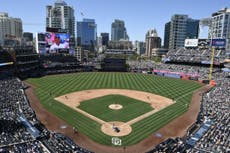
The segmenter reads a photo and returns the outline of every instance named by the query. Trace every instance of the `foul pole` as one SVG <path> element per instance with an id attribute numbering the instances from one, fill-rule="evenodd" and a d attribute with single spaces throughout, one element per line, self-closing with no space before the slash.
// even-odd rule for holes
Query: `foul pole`
<path id="1" fill-rule="evenodd" d="M 216 48 L 212 47 L 212 54 L 210 66 L 209 80 L 210 82 L 212 79 L 213 66 L 215 53 L 215 49 Z"/>

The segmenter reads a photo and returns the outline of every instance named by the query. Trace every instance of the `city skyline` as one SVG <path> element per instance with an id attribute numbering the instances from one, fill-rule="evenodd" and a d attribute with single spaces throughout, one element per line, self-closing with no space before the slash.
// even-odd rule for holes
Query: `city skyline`
<path id="1" fill-rule="evenodd" d="M 185 14 L 194 19 L 199 19 L 203 18 L 210 17 L 212 13 L 217 11 L 225 7 L 230 7 L 230 1 L 226 0 L 216 1 L 204 0 L 200 1 L 196 0 L 190 0 L 184 1 L 180 0 L 168 1 L 165 0 L 161 1 L 143 0 L 145 1 L 135 0 L 131 2 L 119 0 L 113 1 L 100 0 L 96 1 L 86 0 L 80 0 L 76 1 L 72 0 L 65 0 L 66 3 L 71 6 L 75 9 L 75 15 L 76 21 L 80 21 L 84 18 L 89 18 L 94 19 L 97 25 L 97 35 L 99 36 L 101 32 L 107 32 L 111 34 L 111 24 L 115 19 L 119 19 L 124 21 L 126 26 L 127 32 L 129 36 L 131 41 L 139 40 L 140 41 L 144 41 L 146 32 L 150 29 L 156 29 L 158 33 L 159 37 L 164 38 L 164 27 L 165 23 L 169 22 L 171 18 L 174 14 Z M 4 12 L 8 13 L 10 17 L 21 18 L 23 23 L 23 32 L 32 32 L 32 33 L 45 31 L 46 5 L 53 5 L 56 0 L 43 0 L 39 1 L 31 0 L 27 0 L 17 1 L 9 0 L 4 2 L 0 7 L 0 12 Z"/>

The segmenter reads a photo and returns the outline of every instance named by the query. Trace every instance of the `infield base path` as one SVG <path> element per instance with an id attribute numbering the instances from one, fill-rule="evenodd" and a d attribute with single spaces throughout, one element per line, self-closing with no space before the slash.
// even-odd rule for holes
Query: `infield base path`
<path id="1" fill-rule="evenodd" d="M 161 96 L 146 92 L 133 90 L 119 89 L 96 89 L 94 90 L 87 90 L 66 94 L 55 98 L 55 101 L 56 100 L 71 108 L 72 108 L 77 111 L 92 119 L 102 125 L 101 130 L 106 134 L 112 136 L 124 136 L 129 134 L 132 130 L 130 125 L 131 125 L 151 115 L 168 106 L 174 103 L 171 99 Z M 122 132 L 116 133 L 112 130 L 112 124 L 110 123 L 117 123 L 117 121 L 111 122 L 106 122 L 82 110 L 78 108 L 77 108 L 80 104 L 83 101 L 91 99 L 108 95 L 110 95 L 113 94 L 121 95 L 136 99 L 150 104 L 151 107 L 153 107 L 153 110 L 140 116 L 133 119 L 125 123 L 119 123 L 119 126 Z"/>

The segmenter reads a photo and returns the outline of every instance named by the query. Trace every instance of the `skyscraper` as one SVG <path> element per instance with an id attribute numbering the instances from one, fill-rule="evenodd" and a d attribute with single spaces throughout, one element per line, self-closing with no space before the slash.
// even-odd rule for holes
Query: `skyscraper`
<path id="1" fill-rule="evenodd" d="M 152 30 L 153 29 L 149 30 L 146 34 L 146 50 L 145 54 L 149 57 L 153 56 L 152 55 L 152 49 L 155 48 L 160 48 L 161 46 L 161 38 L 159 37 L 158 36 L 156 29 Z"/>
<path id="2" fill-rule="evenodd" d="M 171 22 L 169 22 L 165 24 L 164 37 L 164 48 L 168 49 L 169 48 L 169 44 L 170 32 L 170 26 Z"/>
<path id="3" fill-rule="evenodd" d="M 118 41 L 122 39 L 125 40 L 129 40 L 129 38 L 127 34 L 127 31 L 126 30 L 124 21 L 116 19 L 115 19 L 111 26 L 111 41 Z"/>
<path id="4" fill-rule="evenodd" d="M 173 15 L 171 19 L 170 30 L 169 47 L 169 49 L 175 49 L 181 47 L 185 46 L 184 45 L 184 42 L 186 38 L 186 31 L 188 15 Z"/>
<path id="5" fill-rule="evenodd" d="M 88 48 L 90 46 L 92 47 L 96 45 L 97 31 L 97 26 L 94 19 L 83 19 L 83 21 L 78 21 L 77 24 L 77 35 L 78 45 L 82 46 L 86 48 Z"/>
<path id="6" fill-rule="evenodd" d="M 102 41 L 102 45 L 107 46 L 108 46 L 109 38 L 109 33 L 101 33 Z"/>
<path id="7" fill-rule="evenodd" d="M 199 20 L 195 20 L 195 19 L 188 18 L 187 23 L 186 38 L 191 38 L 189 39 L 198 38 L 199 32 Z"/>
<path id="8" fill-rule="evenodd" d="M 225 8 L 221 10 L 212 14 L 211 20 L 211 24 L 209 30 L 209 38 L 219 38 L 226 39 L 226 49 L 229 50 L 230 48 L 230 10 L 229 8 Z"/>
<path id="9" fill-rule="evenodd" d="M 46 27 L 53 28 L 58 28 L 67 30 L 67 33 L 74 37 L 75 35 L 75 21 L 74 12 L 74 8 L 71 8 L 73 7 L 67 5 L 67 3 L 62 0 L 57 0 L 52 7 L 51 5 L 46 6 Z"/>
<path id="10" fill-rule="evenodd" d="M 133 48 L 139 56 L 140 55 L 141 55 L 145 53 L 145 42 L 139 41 L 135 41 L 134 44 L 134 48 Z"/>
<path id="11" fill-rule="evenodd" d="M 172 16 L 170 24 L 169 44 L 169 49 L 176 49 L 182 47 L 184 47 L 184 42 L 186 38 L 197 38 L 198 36 L 199 24 L 199 20 L 195 20 L 187 17 L 189 16 L 187 15 L 181 15 L 177 14 Z"/>
<path id="12" fill-rule="evenodd" d="M 10 17 L 9 18 L 8 13 L 0 13 L 0 45 L 4 45 L 4 40 L 7 39 L 15 39 L 20 40 L 22 37 L 22 22 L 20 18 L 16 18 Z"/>
<path id="13" fill-rule="evenodd" d="M 97 38 L 97 46 L 102 46 L 102 38 L 103 37 L 99 36 Z"/>

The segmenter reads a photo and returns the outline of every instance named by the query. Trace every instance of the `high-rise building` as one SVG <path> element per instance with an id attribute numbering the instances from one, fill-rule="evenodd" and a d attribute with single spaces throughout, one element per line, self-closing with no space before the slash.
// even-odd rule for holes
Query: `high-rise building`
<path id="1" fill-rule="evenodd" d="M 195 20 L 195 19 L 188 18 L 187 23 L 186 38 L 192 39 L 197 38 L 198 38 L 199 32 L 199 20 Z"/>
<path id="2" fill-rule="evenodd" d="M 108 46 L 109 38 L 109 33 L 101 33 L 102 43 L 103 46 Z"/>
<path id="3" fill-rule="evenodd" d="M 170 26 L 171 22 L 169 22 L 165 24 L 164 37 L 164 48 L 168 49 L 169 48 L 169 44 L 170 32 Z"/>
<path id="4" fill-rule="evenodd" d="M 127 34 L 127 31 L 126 30 L 124 21 L 116 19 L 115 19 L 111 26 L 111 41 L 127 40 L 129 40 L 129 38 Z"/>
<path id="5" fill-rule="evenodd" d="M 134 46 L 133 50 L 135 50 L 138 55 L 141 55 L 145 53 L 145 42 L 140 41 L 136 41 L 134 42 Z"/>
<path id="6" fill-rule="evenodd" d="M 97 46 L 102 46 L 102 38 L 103 37 L 99 36 L 97 38 Z"/>
<path id="7" fill-rule="evenodd" d="M 158 36 L 156 29 L 152 30 L 153 29 L 149 30 L 146 34 L 146 49 L 145 54 L 149 57 L 153 56 L 152 55 L 152 49 L 155 48 L 161 48 L 161 38 L 159 37 Z"/>
<path id="8" fill-rule="evenodd" d="M 81 21 L 77 22 L 77 34 L 78 46 L 82 46 L 86 49 L 93 49 L 92 46 L 93 48 L 96 44 L 97 36 L 97 26 L 94 19 L 83 19 L 83 21 Z"/>
<path id="9" fill-rule="evenodd" d="M 199 20 L 195 20 L 188 17 L 188 15 L 182 15 L 176 14 L 171 17 L 170 27 L 169 42 L 169 49 L 176 49 L 182 47 L 184 47 L 184 42 L 186 38 L 198 38 L 199 24 Z"/>
<path id="10" fill-rule="evenodd" d="M 9 18 L 8 13 L 0 13 L 0 45 L 4 45 L 4 41 L 8 39 L 12 39 L 20 41 L 22 37 L 22 22 L 20 18 L 16 18 L 10 17 Z"/>
<path id="11" fill-rule="evenodd" d="M 75 48 L 75 57 L 76 57 L 78 61 L 83 62 L 84 58 L 84 49 L 82 47 L 78 46 Z"/>
<path id="12" fill-rule="evenodd" d="M 211 20 L 211 24 L 209 30 L 209 38 L 217 38 L 226 39 L 226 49 L 229 50 L 230 48 L 230 10 L 229 8 L 225 8 L 221 10 L 212 14 Z"/>
<path id="13" fill-rule="evenodd" d="M 68 6 L 66 2 L 62 0 L 57 0 L 52 7 L 51 5 L 46 6 L 46 27 L 50 28 L 54 28 L 65 29 L 70 35 L 74 37 L 75 35 L 75 23 L 74 8 L 70 6 Z"/>
<path id="14" fill-rule="evenodd" d="M 171 19 L 170 30 L 169 47 L 169 49 L 175 49 L 181 47 L 185 46 L 184 45 L 184 42 L 186 38 L 186 34 L 187 24 L 188 15 L 173 15 Z"/>

